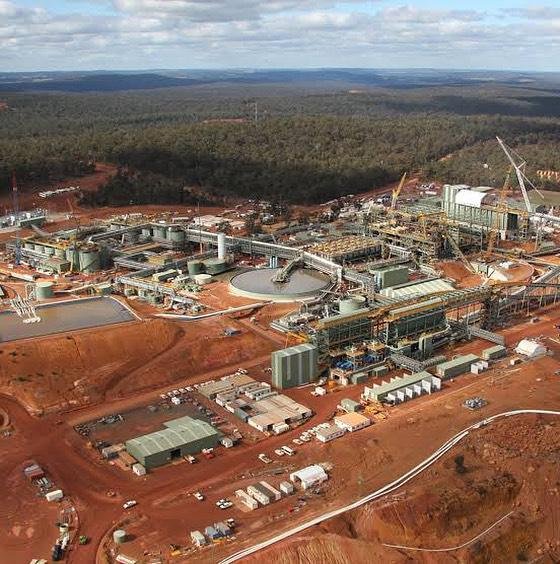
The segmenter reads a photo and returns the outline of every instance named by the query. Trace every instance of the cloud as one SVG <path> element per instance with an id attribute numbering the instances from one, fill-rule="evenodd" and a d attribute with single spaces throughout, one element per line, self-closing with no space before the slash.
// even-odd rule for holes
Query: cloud
<path id="1" fill-rule="evenodd" d="M 84 13 L 84 0 L 75 0 L 71 12 L 56 13 L 35 7 L 23 8 L 11 0 L 0 0 L 0 70 L 122 68 L 248 67 L 371 66 L 486 68 L 523 68 L 554 69 L 560 57 L 560 19 L 550 16 L 558 11 L 554 8 L 515 10 L 508 14 L 469 9 L 468 4 L 450 9 L 427 9 L 411 6 L 389 6 L 384 3 L 322 0 L 88 0 L 108 8 L 93 14 Z"/>

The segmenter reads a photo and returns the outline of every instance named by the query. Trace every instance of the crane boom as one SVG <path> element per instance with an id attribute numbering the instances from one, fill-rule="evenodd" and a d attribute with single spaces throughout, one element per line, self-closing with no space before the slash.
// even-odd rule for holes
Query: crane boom
<path id="1" fill-rule="evenodd" d="M 515 170 L 517 178 L 523 197 L 526 208 L 529 213 L 532 213 L 532 206 L 528 196 L 525 184 L 524 177 L 523 168 L 527 162 L 523 161 L 519 164 L 516 162 L 514 158 L 506 144 L 497 136 L 496 137 L 497 141 Z"/>
<path id="2" fill-rule="evenodd" d="M 405 172 L 402 176 L 400 181 L 399 184 L 396 189 L 393 190 L 392 195 L 391 206 L 391 210 L 395 210 L 398 198 L 406 180 L 407 172 Z"/>

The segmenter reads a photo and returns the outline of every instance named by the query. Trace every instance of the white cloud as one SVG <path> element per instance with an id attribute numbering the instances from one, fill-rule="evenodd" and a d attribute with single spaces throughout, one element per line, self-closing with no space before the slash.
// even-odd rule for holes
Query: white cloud
<path id="1" fill-rule="evenodd" d="M 554 69 L 560 59 L 560 19 L 555 8 L 535 8 L 496 13 L 469 9 L 468 4 L 454 9 L 423 9 L 412 6 L 393 6 L 372 2 L 367 10 L 364 2 L 325 0 L 104 0 L 111 9 L 106 15 L 83 13 L 84 3 L 76 0 L 73 13 L 53 13 L 37 8 L 21 8 L 13 0 L 0 0 L 0 70 L 63 69 L 97 68 L 216 67 L 377 66 Z"/>

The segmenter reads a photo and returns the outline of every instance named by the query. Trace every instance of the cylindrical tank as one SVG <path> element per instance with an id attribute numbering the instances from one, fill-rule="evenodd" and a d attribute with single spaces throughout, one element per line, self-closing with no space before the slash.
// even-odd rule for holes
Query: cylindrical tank
<path id="1" fill-rule="evenodd" d="M 61 258 L 65 258 L 66 255 L 65 250 L 64 248 L 58 247 L 56 248 L 55 249 L 55 256 Z"/>
<path id="2" fill-rule="evenodd" d="M 113 532 L 113 541 L 117 544 L 121 544 L 127 541 L 127 535 L 126 531 L 121 529 L 118 529 Z"/>
<path id="3" fill-rule="evenodd" d="M 219 232 L 217 236 L 218 250 L 218 259 L 225 260 L 226 256 L 226 237 L 225 233 L 224 233 Z"/>
<path id="4" fill-rule="evenodd" d="M 38 281 L 35 286 L 36 292 L 36 299 L 40 301 L 48 299 L 53 297 L 54 293 L 54 286 L 53 282 L 49 281 Z"/>
<path id="5" fill-rule="evenodd" d="M 206 272 L 210 274 L 218 274 L 223 272 L 227 270 L 228 264 L 225 259 L 215 258 L 204 260 L 204 264 L 206 268 Z"/>
<path id="6" fill-rule="evenodd" d="M 169 240 L 176 243 L 180 243 L 184 242 L 185 238 L 185 232 L 181 230 L 170 228 L 167 234 Z"/>
<path id="7" fill-rule="evenodd" d="M 354 312 L 365 306 L 365 298 L 361 296 L 353 296 L 355 297 L 340 299 L 338 305 L 339 310 L 340 314 L 346 314 Z"/>
<path id="8" fill-rule="evenodd" d="M 187 264 L 188 274 L 192 276 L 194 275 L 201 274 L 204 270 L 204 266 L 203 262 L 195 260 L 191 261 L 190 260 Z"/>
<path id="9" fill-rule="evenodd" d="M 100 270 L 100 256 L 98 250 L 82 250 L 79 254 L 80 267 L 80 271 L 87 273 L 91 273 Z"/>
<path id="10" fill-rule="evenodd" d="M 212 276 L 209 274 L 198 274 L 193 276 L 193 280 L 199 285 L 204 285 L 210 283 L 212 280 Z"/>

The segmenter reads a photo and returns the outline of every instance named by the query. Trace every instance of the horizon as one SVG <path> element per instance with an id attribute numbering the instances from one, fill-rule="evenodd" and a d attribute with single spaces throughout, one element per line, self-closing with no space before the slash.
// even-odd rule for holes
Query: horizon
<path id="1" fill-rule="evenodd" d="M 280 72 L 284 71 L 297 72 L 324 71 L 332 70 L 349 71 L 374 71 L 385 72 L 394 71 L 403 72 L 408 71 L 442 73 L 494 73 L 558 74 L 560 73 L 560 68 L 556 70 L 536 70 L 524 68 L 471 68 L 449 67 L 381 67 L 320 66 L 298 67 L 247 67 L 243 66 L 213 67 L 163 67 L 98 68 L 86 69 L 77 68 L 63 69 L 38 69 L 6 71 L 0 70 L 1 75 L 17 74 L 58 73 L 60 74 L 83 73 L 93 74 L 102 73 L 116 74 L 121 73 L 147 73 L 170 72 L 259 72 L 263 71 L 270 72 Z"/>
<path id="2" fill-rule="evenodd" d="M 408 4 L 393 0 L 278 0 L 271 2 L 256 0 L 17 0 L 0 0 L 0 72 L 81 72 L 171 69 L 208 70 L 246 69 L 324 69 L 329 68 L 462 70 L 466 71 L 559 72 L 560 48 L 560 8 L 550 2 L 535 7 L 525 0 L 457 0 L 450 8 L 447 0 L 415 0 Z"/>

